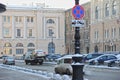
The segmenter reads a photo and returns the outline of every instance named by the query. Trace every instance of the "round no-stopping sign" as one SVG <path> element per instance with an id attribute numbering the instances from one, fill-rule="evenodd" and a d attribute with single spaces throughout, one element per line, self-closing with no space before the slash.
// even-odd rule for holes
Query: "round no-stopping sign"
<path id="1" fill-rule="evenodd" d="M 72 15 L 73 15 L 75 19 L 80 19 L 84 17 L 84 8 L 83 7 L 79 5 L 75 5 L 72 9 Z"/>

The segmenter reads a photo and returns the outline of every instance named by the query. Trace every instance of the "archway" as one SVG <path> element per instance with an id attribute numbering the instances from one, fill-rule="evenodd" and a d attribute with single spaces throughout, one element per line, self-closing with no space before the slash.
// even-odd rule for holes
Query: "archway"
<path id="1" fill-rule="evenodd" d="M 98 48 L 97 44 L 94 48 L 94 51 L 97 52 L 98 52 Z"/>
<path id="2" fill-rule="evenodd" d="M 50 54 L 55 53 L 55 44 L 52 42 L 51 41 L 48 45 L 48 53 Z"/>

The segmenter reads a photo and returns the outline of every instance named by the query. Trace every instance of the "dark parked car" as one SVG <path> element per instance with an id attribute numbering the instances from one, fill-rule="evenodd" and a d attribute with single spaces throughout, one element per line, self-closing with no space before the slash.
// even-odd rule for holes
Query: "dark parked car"
<path id="1" fill-rule="evenodd" d="M 49 54 L 47 55 L 46 56 L 46 60 L 50 61 L 54 61 L 62 56 L 59 54 Z"/>
<path id="2" fill-rule="evenodd" d="M 0 55 L 0 59 L 3 59 L 5 57 L 9 57 L 5 55 L 1 56 Z"/>
<path id="3" fill-rule="evenodd" d="M 104 64 L 104 61 L 115 59 L 117 59 L 117 57 L 113 54 L 103 54 L 103 55 L 96 57 L 98 58 L 91 59 L 89 60 L 89 64 L 92 65 L 98 64 L 99 65 L 100 64 Z"/>
<path id="4" fill-rule="evenodd" d="M 83 60 L 85 61 L 83 62 L 88 62 L 88 60 L 95 58 L 99 56 L 103 55 L 103 53 L 95 52 L 97 53 L 90 53 L 85 56 L 84 56 Z"/>
<path id="5" fill-rule="evenodd" d="M 108 67 L 120 66 L 120 54 L 116 55 L 117 59 L 114 59 L 105 61 L 105 65 L 106 63 Z"/>

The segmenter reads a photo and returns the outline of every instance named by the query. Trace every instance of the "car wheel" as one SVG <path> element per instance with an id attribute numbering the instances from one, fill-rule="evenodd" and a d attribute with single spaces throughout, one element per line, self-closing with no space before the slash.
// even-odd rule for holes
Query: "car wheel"
<path id="1" fill-rule="evenodd" d="M 108 66 L 110 67 L 114 67 L 115 66 L 115 62 L 111 62 L 113 63 L 109 63 Z"/>
<path id="2" fill-rule="evenodd" d="M 70 75 L 70 70 L 68 69 L 66 69 L 66 74 Z"/>

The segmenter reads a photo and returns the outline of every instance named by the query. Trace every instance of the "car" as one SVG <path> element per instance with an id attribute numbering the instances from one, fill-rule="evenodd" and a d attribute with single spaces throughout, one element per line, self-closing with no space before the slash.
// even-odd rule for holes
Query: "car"
<path id="1" fill-rule="evenodd" d="M 0 57 L 0 59 L 4 59 L 2 58 L 7 57 L 7 55 L 4 55 Z"/>
<path id="2" fill-rule="evenodd" d="M 71 63 L 73 62 L 72 59 L 72 57 L 75 55 L 66 55 L 62 57 L 57 59 L 57 64 L 54 69 L 55 73 L 64 74 L 72 75 L 71 74 L 73 73 Z M 84 56 L 80 54 L 79 54 L 79 56 Z"/>
<path id="3" fill-rule="evenodd" d="M 8 57 L 4 57 L 3 60 L 3 64 L 15 65 L 15 58 L 11 56 L 6 56 Z"/>
<path id="4" fill-rule="evenodd" d="M 99 65 L 100 64 L 104 64 L 104 61 L 115 59 L 117 59 L 117 57 L 113 54 L 103 54 L 103 55 L 96 57 L 98 58 L 90 59 L 89 62 L 90 65 L 95 65 L 95 64 Z"/>
<path id="5" fill-rule="evenodd" d="M 50 61 L 54 61 L 59 58 L 62 57 L 60 54 L 50 54 L 46 55 L 46 60 Z"/>
<path id="6" fill-rule="evenodd" d="M 84 56 L 83 61 L 86 63 L 91 59 L 95 58 L 104 54 L 99 52 L 93 52 L 95 53 L 90 53 Z"/>
<path id="7" fill-rule="evenodd" d="M 120 66 L 120 54 L 118 54 L 116 55 L 117 59 L 114 59 L 105 61 L 105 64 L 109 67 Z"/>

